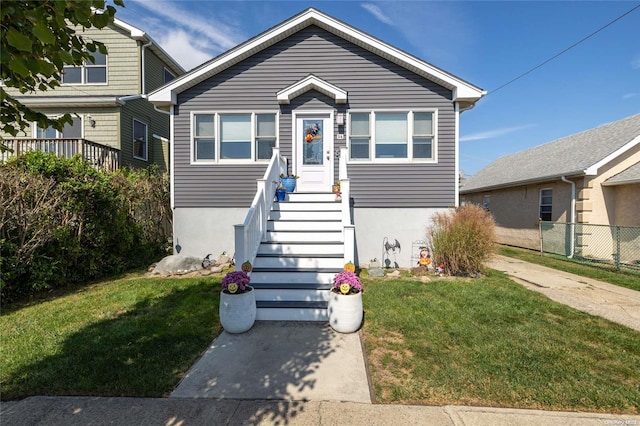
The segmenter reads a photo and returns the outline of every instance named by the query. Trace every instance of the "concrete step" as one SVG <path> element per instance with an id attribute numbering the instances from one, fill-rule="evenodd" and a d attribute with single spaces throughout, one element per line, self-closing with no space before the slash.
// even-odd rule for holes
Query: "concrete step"
<path id="1" fill-rule="evenodd" d="M 305 283 L 331 284 L 335 275 L 343 269 L 341 268 L 318 268 L 314 269 L 296 268 L 254 268 L 251 274 L 251 283 L 276 283 L 291 284 L 296 283 L 300 284 Z"/>
<path id="2" fill-rule="evenodd" d="M 286 301 L 288 302 L 277 301 L 273 302 L 261 301 L 256 303 L 257 309 L 256 320 L 271 321 L 328 321 L 327 302 L 321 301 Z"/>
<path id="3" fill-rule="evenodd" d="M 338 241 L 342 241 L 343 239 L 342 231 L 332 231 L 328 230 L 326 231 L 315 231 L 311 232 L 297 231 L 267 231 L 266 241 L 267 243 L 290 242 L 308 242 L 317 243 Z"/>
<path id="4" fill-rule="evenodd" d="M 267 222 L 267 230 L 270 231 L 342 231 L 343 227 L 341 221 L 337 220 L 316 220 L 312 221 L 308 220 L 279 220 L 275 221 L 271 220 Z"/>
<path id="5" fill-rule="evenodd" d="M 271 210 L 269 217 L 270 220 L 306 220 L 310 221 L 319 220 L 331 220 L 342 221 L 342 211 L 324 210 L 318 210 L 314 211 L 306 210 L 286 210 L 282 211 L 278 210 Z"/>
<path id="6" fill-rule="evenodd" d="M 293 268 L 297 269 L 302 268 L 316 269 L 323 268 L 341 268 L 344 264 L 344 260 L 342 255 L 277 255 L 258 255 L 254 262 L 254 268 Z"/>
<path id="7" fill-rule="evenodd" d="M 334 193 L 330 192 L 294 192 L 292 193 L 288 193 L 286 201 L 299 202 L 307 201 L 320 202 L 328 202 L 335 203 L 339 204 Z"/>
<path id="8" fill-rule="evenodd" d="M 282 302 L 291 301 L 328 301 L 330 292 L 329 290 L 315 290 L 311 289 L 307 290 L 303 289 L 256 289 L 256 301 L 271 301 L 273 302 L 278 301 Z"/>
<path id="9" fill-rule="evenodd" d="M 290 242 L 270 243 L 264 242 L 259 246 L 258 255 L 272 255 L 281 254 L 293 255 L 314 254 L 328 254 L 343 255 L 344 251 L 344 247 L 343 243 L 339 241 L 333 242 L 324 242 L 320 243 L 314 242 Z"/>
<path id="10" fill-rule="evenodd" d="M 272 211 L 341 211 L 341 206 L 339 203 L 323 202 L 302 201 L 300 202 L 283 202 L 273 203 Z"/>

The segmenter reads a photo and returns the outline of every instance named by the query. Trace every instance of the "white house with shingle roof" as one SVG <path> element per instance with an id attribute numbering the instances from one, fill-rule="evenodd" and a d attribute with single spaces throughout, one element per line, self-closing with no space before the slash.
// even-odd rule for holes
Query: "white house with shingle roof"
<path id="1" fill-rule="evenodd" d="M 462 201 L 482 204 L 494 214 L 498 228 L 498 240 L 502 243 L 531 248 L 539 248 L 538 220 L 592 224 L 631 226 L 640 226 L 640 129 L 640 113 L 621 120 L 603 125 L 498 159 L 468 179 L 460 192 Z"/>

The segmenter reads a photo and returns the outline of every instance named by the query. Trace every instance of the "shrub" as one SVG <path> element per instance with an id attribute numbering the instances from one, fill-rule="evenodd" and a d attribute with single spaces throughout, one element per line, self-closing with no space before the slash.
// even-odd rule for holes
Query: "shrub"
<path id="1" fill-rule="evenodd" d="M 445 213 L 437 213 L 434 217 L 434 224 L 429 230 L 429 235 L 431 242 L 433 254 L 436 265 L 443 265 L 446 272 L 453 275 L 463 275 L 480 273 L 485 269 L 483 264 L 495 251 L 495 224 L 491 214 L 476 204 L 468 203 L 456 209 Z"/>
<path id="2" fill-rule="evenodd" d="M 39 152 L 31 152 L 0 166 L 0 286 L 3 300 L 10 300 L 72 283 L 80 283 L 147 264 L 162 254 L 171 228 L 168 179 L 156 169 L 150 170 L 99 172 L 79 156 L 67 159 Z"/>

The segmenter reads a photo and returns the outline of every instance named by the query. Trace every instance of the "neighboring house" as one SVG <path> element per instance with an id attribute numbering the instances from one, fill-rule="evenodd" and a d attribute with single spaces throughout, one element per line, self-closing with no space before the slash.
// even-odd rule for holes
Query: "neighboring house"
<path id="1" fill-rule="evenodd" d="M 407 267 L 417 262 L 418 248 L 412 260 L 413 242 L 424 239 L 434 214 L 458 205 L 458 122 L 460 113 L 471 108 L 485 93 L 481 89 L 314 9 L 308 9 L 204 64 L 150 94 L 148 99 L 159 107 L 170 110 L 172 119 L 172 197 L 175 251 L 201 257 L 209 253 L 235 252 L 237 264 L 245 260 L 255 261 L 252 284 L 264 281 L 314 284 L 325 283 L 348 259 L 364 265 L 374 258 Z M 271 205 L 280 172 L 298 174 L 296 193 L 289 196 L 287 202 Z M 331 189 L 336 180 L 341 180 L 342 203 L 335 203 Z M 268 275 L 290 267 L 302 274 L 296 278 Z M 385 252 L 385 241 L 393 243 L 391 250 Z"/>
<path id="2" fill-rule="evenodd" d="M 177 63 L 145 32 L 115 18 L 114 24 L 102 29 L 91 28 L 83 31 L 81 36 L 86 40 L 102 41 L 108 49 L 108 54 L 93 53 L 96 63 L 88 63 L 79 67 L 65 67 L 60 86 L 52 90 L 23 94 L 12 88 L 6 88 L 7 92 L 31 108 L 51 116 L 57 116 L 66 113 L 72 113 L 73 123 L 60 132 L 52 128 L 40 129 L 35 124 L 17 139 L 3 133 L 4 142 L 16 152 L 32 149 L 56 152 L 60 155 L 70 156 L 79 153 L 98 165 L 111 168 L 123 165 L 134 167 L 146 167 L 155 162 L 168 171 L 170 123 L 169 115 L 158 110 L 142 96 L 183 74 L 185 70 Z"/>
<path id="3" fill-rule="evenodd" d="M 640 227 L 640 113 L 633 116 L 554 141 L 498 159 L 468 179 L 460 192 L 462 202 L 468 201 L 480 204 L 492 212 L 498 226 L 498 242 L 535 249 L 541 248 L 537 220 L 583 224 L 629 226 Z M 606 244 L 600 244 L 604 251 L 598 258 L 610 258 L 612 251 Z M 587 235 L 574 239 L 577 245 L 588 245 Z M 637 240 L 629 244 L 640 244 Z"/>

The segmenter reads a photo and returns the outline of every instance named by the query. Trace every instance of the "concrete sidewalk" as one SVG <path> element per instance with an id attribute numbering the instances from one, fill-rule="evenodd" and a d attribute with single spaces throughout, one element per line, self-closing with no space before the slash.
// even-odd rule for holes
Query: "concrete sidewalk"
<path id="1" fill-rule="evenodd" d="M 495 426 L 505 425 L 540 426 L 570 425 L 575 426 L 640 425 L 640 416 L 545 411 L 453 406 L 440 407 L 388 405 L 374 405 L 365 403 L 314 401 L 281 401 L 175 398 L 156 399 L 136 398 L 41 397 L 32 397 L 18 402 L 2 403 L 1 421 L 3 425 L 22 426 L 129 425 L 154 426 L 158 425 L 175 426 L 203 425 L 390 425 Z"/>
<path id="2" fill-rule="evenodd" d="M 541 293 L 555 301 L 585 312 L 608 319 L 636 330 L 640 332 L 640 292 L 592 279 L 504 256 L 496 256 L 493 260 L 487 264 L 488 267 L 504 272 L 515 281 L 530 289 Z"/>

